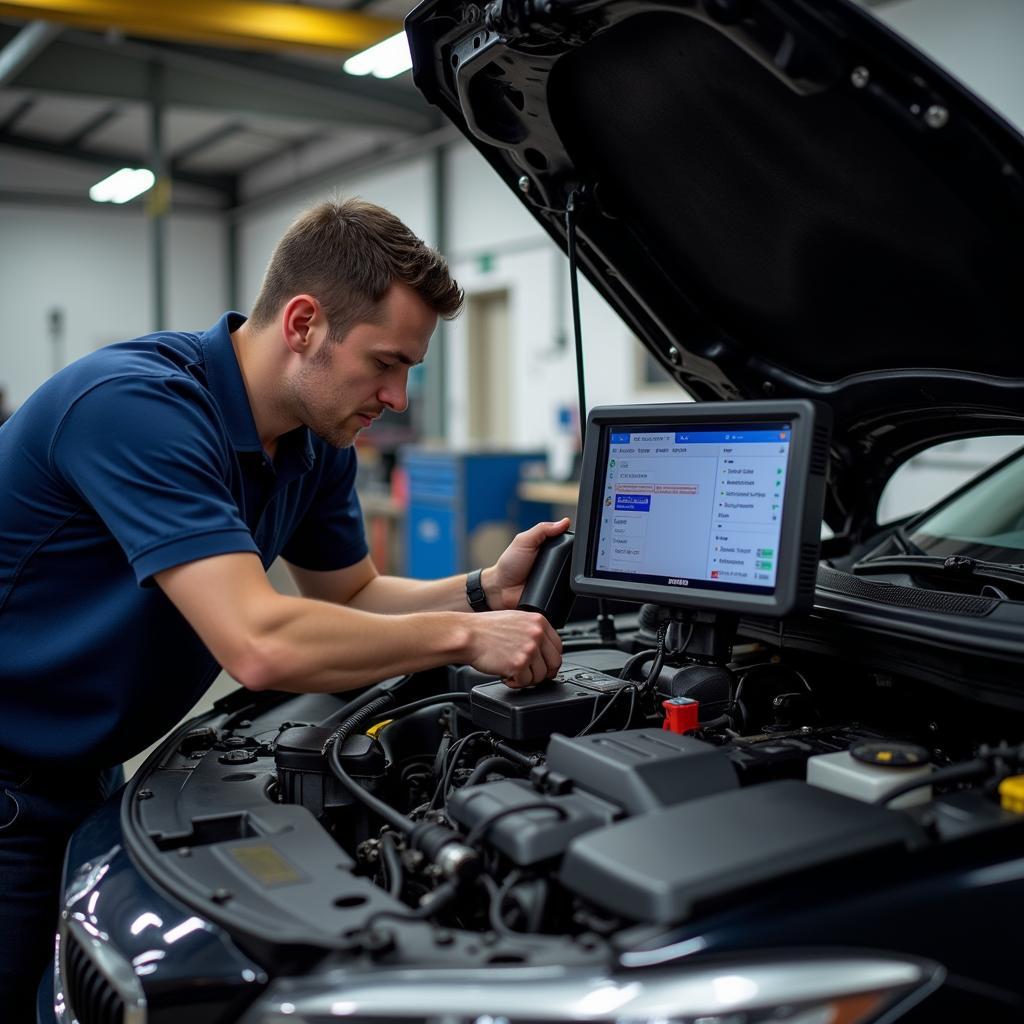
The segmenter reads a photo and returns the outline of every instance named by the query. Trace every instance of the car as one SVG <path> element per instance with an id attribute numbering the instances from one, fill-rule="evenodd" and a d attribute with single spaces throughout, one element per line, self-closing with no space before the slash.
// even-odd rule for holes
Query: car
<path id="1" fill-rule="evenodd" d="M 945 440 L 1024 432 L 1018 252 L 1024 226 L 1024 139 L 958 82 L 859 8 L 841 0 L 426 0 L 407 20 L 417 86 L 456 125 L 697 405 L 591 415 L 588 452 L 609 424 L 697 414 L 720 430 L 762 428 L 772 408 L 776 444 L 800 416 L 811 422 L 800 530 L 783 538 L 793 600 L 769 609 L 727 604 L 728 591 L 670 574 L 650 588 L 619 572 L 601 604 L 562 626 L 565 662 L 558 680 L 519 694 L 460 665 L 387 680 L 352 694 L 234 693 L 172 734 L 120 792 L 74 834 L 68 847 L 52 994 L 41 995 L 39 1019 L 63 1024 L 357 1022 L 855 1022 L 1020 1019 L 1024 986 L 1013 967 L 1013 909 L 1024 894 L 1024 453 L 1014 453 L 923 513 L 883 526 L 876 515 L 885 484 L 909 458 Z M 642 497 L 618 505 L 610 496 L 596 507 L 637 514 Z M 577 586 L 587 573 L 576 548 L 568 574 Z M 819 510 L 832 536 L 817 546 Z"/>

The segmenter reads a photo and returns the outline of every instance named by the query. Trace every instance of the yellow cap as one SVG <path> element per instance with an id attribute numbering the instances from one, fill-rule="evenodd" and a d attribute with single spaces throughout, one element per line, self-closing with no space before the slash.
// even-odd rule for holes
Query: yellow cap
<path id="1" fill-rule="evenodd" d="M 379 734 L 385 727 L 393 722 L 393 719 L 388 719 L 374 725 L 366 730 L 366 735 L 374 739 L 378 738 Z"/>
<path id="2" fill-rule="evenodd" d="M 1002 808 L 1013 813 L 1024 814 L 1024 774 L 1004 779 L 999 786 L 999 794 Z"/>

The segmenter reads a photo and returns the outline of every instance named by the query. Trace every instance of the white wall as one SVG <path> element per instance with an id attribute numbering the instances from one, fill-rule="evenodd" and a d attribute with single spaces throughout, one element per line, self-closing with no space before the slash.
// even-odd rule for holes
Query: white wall
<path id="1" fill-rule="evenodd" d="M 275 245 L 292 221 L 308 207 L 323 199 L 356 196 L 386 207 L 402 219 L 414 232 L 430 241 L 434 233 L 432 207 L 433 175 L 430 157 L 421 157 L 379 171 L 339 180 L 326 188 L 296 191 L 292 196 L 262 208 L 242 218 L 238 226 L 239 250 L 239 298 L 243 311 L 248 311 L 259 289 L 266 267 Z"/>
<path id="2" fill-rule="evenodd" d="M 141 210 L 66 208 L 0 204 L 0 377 L 11 405 L 18 406 L 57 367 L 48 328 L 48 313 L 55 308 L 63 311 L 65 330 L 62 365 L 105 344 L 137 336 L 152 330 L 150 251 L 147 220 Z M 208 327 L 223 311 L 226 298 L 226 264 L 224 227 L 219 215 L 173 214 L 167 228 L 167 324 L 180 330 Z"/>

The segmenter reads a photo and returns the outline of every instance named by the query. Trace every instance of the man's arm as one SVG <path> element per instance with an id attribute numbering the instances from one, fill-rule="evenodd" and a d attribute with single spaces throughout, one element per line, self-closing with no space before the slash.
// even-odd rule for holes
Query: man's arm
<path id="1" fill-rule="evenodd" d="M 464 575 L 428 581 L 380 575 L 368 556 L 354 565 L 337 571 L 319 572 L 288 565 L 301 593 L 305 596 L 376 613 L 396 614 L 420 611 L 468 611 Z M 491 610 L 515 609 L 540 546 L 549 538 L 561 534 L 569 525 L 568 518 L 557 522 L 540 523 L 516 536 L 495 565 L 484 569 L 481 581 Z"/>
<path id="2" fill-rule="evenodd" d="M 454 662 L 469 665 L 503 678 L 513 686 L 528 686 L 555 673 L 561 661 L 561 640 L 540 615 L 511 611 L 482 615 L 451 611 L 381 615 L 320 600 L 282 595 L 269 584 L 258 556 L 242 552 L 198 560 L 156 574 L 156 582 L 192 626 L 220 664 L 239 682 L 251 689 L 277 689 L 295 692 L 341 691 L 392 676 Z"/>

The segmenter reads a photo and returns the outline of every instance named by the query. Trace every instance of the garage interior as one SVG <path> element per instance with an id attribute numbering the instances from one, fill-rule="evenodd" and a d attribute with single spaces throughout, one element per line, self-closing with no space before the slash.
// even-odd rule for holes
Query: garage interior
<path id="1" fill-rule="evenodd" d="M 374 557 L 382 568 L 419 575 L 444 574 L 494 557 L 514 531 L 512 523 L 468 524 L 466 538 L 438 561 L 406 528 L 407 473 L 394 473 L 400 448 L 439 444 L 459 458 L 482 447 L 542 456 L 519 487 L 554 514 L 575 509 L 573 474 L 578 431 L 566 262 L 497 182 L 477 155 L 417 92 L 406 69 L 388 78 L 345 73 L 343 64 L 355 53 L 396 34 L 411 6 L 404 0 L 356 0 L 354 4 L 152 3 L 142 6 L 87 0 L 58 4 L 18 0 L 0 4 L 0 371 L 0 394 L 8 412 L 58 368 L 102 345 L 160 328 L 199 329 L 228 308 L 247 310 L 276 237 L 299 210 L 322 197 L 355 194 L 387 206 L 446 255 L 468 296 L 464 316 L 438 329 L 428 360 L 413 379 L 410 411 L 377 424 L 360 442 L 361 490 Z M 1015 124 L 1024 124 L 1024 71 L 1019 62 L 996 59 L 1024 30 L 1021 4 L 1005 0 L 967 6 L 951 0 L 873 0 L 873 12 L 950 67 Z M 585 281 L 581 297 L 591 403 L 673 401 L 684 397 Z M 888 487 L 882 510 L 892 520 L 930 502 L 1014 447 L 1012 438 L 957 441 L 912 459 Z M 89 188 L 123 167 L 152 169 L 156 185 L 121 205 L 90 201 Z M 205 705 L 235 685 L 222 675 Z M 288 590 L 292 582 L 274 567 L 274 584 Z M 257 6 L 274 16 L 255 19 Z"/>
<path id="2" fill-rule="evenodd" d="M 575 517 L 581 486 L 581 444 L 572 294 L 567 259 L 471 144 L 415 89 L 402 28 L 411 0 L 150 0 L 0 0 L 0 425 L 49 377 L 76 360 L 116 342 L 159 330 L 203 331 L 227 310 L 250 311 L 275 243 L 295 217 L 322 199 L 357 196 L 385 206 L 445 256 L 467 299 L 460 317 L 437 325 L 426 361 L 410 372 L 408 411 L 387 415 L 358 438 L 358 486 L 370 552 L 381 572 L 432 580 L 493 563 L 519 530 L 540 518 Z M 856 0 L 973 89 L 1011 125 L 1024 131 L 1024 1 L 1005 0 Z M 579 299 L 588 404 L 638 407 L 692 401 L 592 285 L 581 279 Z M 877 523 L 893 523 L 928 507 L 1019 447 L 1021 437 L 996 434 L 942 443 L 907 460 L 886 486 Z M 186 720 L 239 690 L 237 681 L 223 671 Z M 281 561 L 267 572 L 281 593 L 299 593 Z M 142 175 L 141 191 L 121 199 L 111 177 Z M 129 780 L 158 746 L 158 742 L 123 765 Z M 470 492 L 495 497 L 484 512 L 469 505 Z M 506 1017 L 480 1013 L 475 1024 L 509 1024 Z"/>

